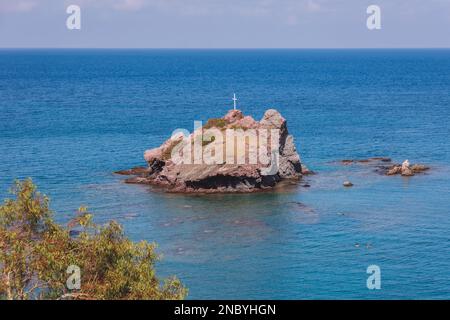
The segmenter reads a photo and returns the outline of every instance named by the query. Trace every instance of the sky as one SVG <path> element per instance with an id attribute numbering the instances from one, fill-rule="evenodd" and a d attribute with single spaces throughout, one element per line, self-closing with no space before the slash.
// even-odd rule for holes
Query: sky
<path id="1" fill-rule="evenodd" d="M 450 47 L 450 0 L 222 0 L 0 0 L 0 48 L 411 48 Z M 81 30 L 69 30 L 66 26 L 67 15 L 66 8 L 70 5 L 78 5 L 81 10 Z M 378 5 L 381 10 L 381 30 L 369 30 L 365 24 L 369 15 L 366 11 L 369 5 Z"/>

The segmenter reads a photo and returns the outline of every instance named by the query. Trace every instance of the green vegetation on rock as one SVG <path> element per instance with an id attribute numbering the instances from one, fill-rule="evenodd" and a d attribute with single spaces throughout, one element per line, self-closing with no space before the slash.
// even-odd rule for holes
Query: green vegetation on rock
<path id="1" fill-rule="evenodd" d="M 182 141 L 178 140 L 172 140 L 169 146 L 163 150 L 162 158 L 163 160 L 167 160 L 171 159 L 172 155 L 172 152 L 175 147 Z"/>
<path id="2" fill-rule="evenodd" d="M 219 129 L 223 128 L 227 125 L 227 121 L 225 119 L 221 118 L 212 118 L 207 121 L 203 128 L 206 129 L 215 128 L 219 128 Z"/>

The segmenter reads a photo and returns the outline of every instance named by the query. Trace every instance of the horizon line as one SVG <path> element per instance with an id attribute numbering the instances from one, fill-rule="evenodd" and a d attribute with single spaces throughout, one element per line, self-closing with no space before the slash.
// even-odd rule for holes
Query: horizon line
<path id="1" fill-rule="evenodd" d="M 388 49 L 395 50 L 425 49 L 423 50 L 432 49 L 450 49 L 450 46 L 446 47 L 346 47 L 348 48 L 340 47 L 279 47 L 275 48 L 267 47 L 219 47 L 215 48 L 199 47 L 186 48 L 180 47 L 0 47 L 0 50 L 47 50 L 51 49 L 58 50 L 119 50 L 379 50 L 384 50 Z"/>

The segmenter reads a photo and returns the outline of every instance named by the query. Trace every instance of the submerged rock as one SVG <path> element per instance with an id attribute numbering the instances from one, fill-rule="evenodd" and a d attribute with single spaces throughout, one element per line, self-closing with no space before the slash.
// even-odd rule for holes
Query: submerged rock
<path id="1" fill-rule="evenodd" d="M 312 173 L 302 163 L 295 146 L 293 136 L 289 135 L 286 121 L 276 109 L 268 109 L 259 123 L 250 116 L 244 116 L 240 110 L 231 110 L 222 118 L 210 119 L 202 128 L 198 128 L 188 136 L 179 135 L 171 137 L 159 147 L 145 151 L 144 158 L 149 166 L 143 170 L 124 170 L 116 173 L 134 175 L 134 177 L 127 179 L 126 183 L 141 183 L 161 186 L 172 192 L 251 192 L 268 189 L 273 187 L 283 180 L 299 180 L 303 174 Z"/>
<path id="2" fill-rule="evenodd" d="M 340 161 L 340 163 L 344 165 L 357 164 L 367 164 L 379 162 L 390 162 L 392 161 L 391 158 L 387 157 L 370 157 L 372 158 L 360 159 L 345 159 Z"/>

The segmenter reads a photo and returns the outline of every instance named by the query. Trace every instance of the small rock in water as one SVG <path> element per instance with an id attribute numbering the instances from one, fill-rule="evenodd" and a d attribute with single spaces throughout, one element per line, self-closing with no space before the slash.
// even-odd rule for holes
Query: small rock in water
<path id="1" fill-rule="evenodd" d="M 353 183 L 349 181 L 345 181 L 343 184 L 344 187 L 352 187 L 353 185 Z"/>
<path id="2" fill-rule="evenodd" d="M 414 174 L 410 166 L 410 164 L 408 160 L 406 160 L 402 163 L 401 170 L 401 175 L 404 176 L 413 176 Z"/>
<path id="3" fill-rule="evenodd" d="M 402 170 L 401 171 L 401 166 L 397 165 L 395 165 L 388 169 L 388 170 L 386 174 L 387 175 L 395 175 L 400 174 Z"/>
<path id="4" fill-rule="evenodd" d="M 429 167 L 422 164 L 412 164 L 411 166 L 410 161 L 406 160 L 401 164 L 395 164 L 389 167 L 385 168 L 384 167 L 385 173 L 385 174 L 390 176 L 393 175 L 400 175 L 408 177 L 409 176 L 413 176 L 418 173 L 422 173 L 430 169 Z M 383 168 L 381 168 L 381 173 L 383 170 Z"/>

